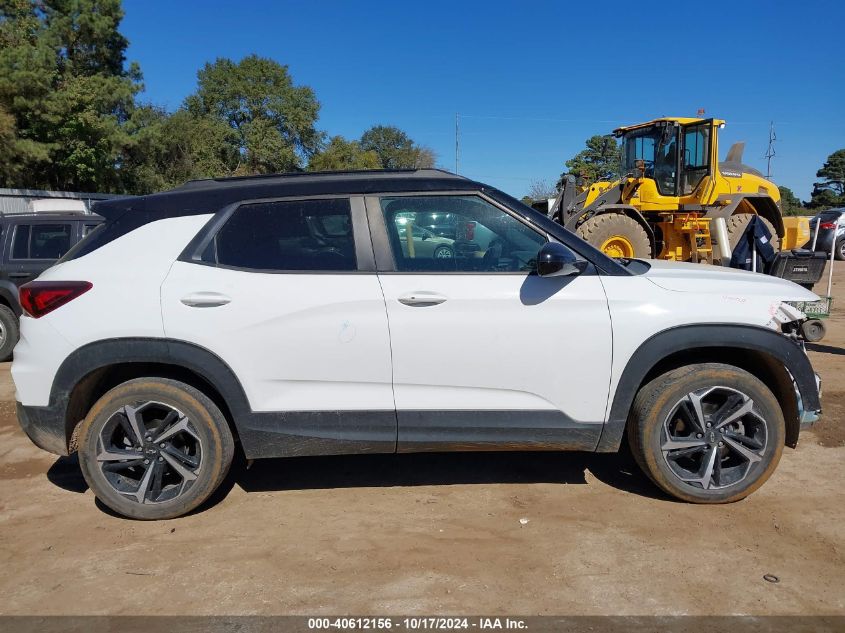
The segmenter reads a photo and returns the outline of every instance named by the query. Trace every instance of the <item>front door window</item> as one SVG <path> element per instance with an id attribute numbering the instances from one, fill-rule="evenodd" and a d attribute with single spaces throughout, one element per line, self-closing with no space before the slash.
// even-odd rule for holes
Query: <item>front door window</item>
<path id="1" fill-rule="evenodd" d="M 501 209 L 475 196 L 405 196 L 381 198 L 381 203 L 397 269 L 404 272 L 530 272 L 534 270 L 538 251 L 546 241 L 545 237 Z"/>

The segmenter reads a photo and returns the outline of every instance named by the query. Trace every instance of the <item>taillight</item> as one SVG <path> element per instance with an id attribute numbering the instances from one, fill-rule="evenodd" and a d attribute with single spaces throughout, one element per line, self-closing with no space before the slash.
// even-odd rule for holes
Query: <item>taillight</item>
<path id="1" fill-rule="evenodd" d="M 474 234 L 476 226 L 476 222 L 472 221 L 466 222 L 465 231 L 465 239 L 468 241 L 472 241 L 474 238 Z"/>
<path id="2" fill-rule="evenodd" d="M 833 222 L 826 222 L 820 224 L 820 228 L 823 229 L 834 229 L 837 225 Z"/>
<path id="3" fill-rule="evenodd" d="M 30 316 L 38 318 L 47 314 L 85 293 L 93 287 L 91 283 L 86 281 L 34 281 L 21 286 L 19 290 L 20 303 L 24 311 Z"/>

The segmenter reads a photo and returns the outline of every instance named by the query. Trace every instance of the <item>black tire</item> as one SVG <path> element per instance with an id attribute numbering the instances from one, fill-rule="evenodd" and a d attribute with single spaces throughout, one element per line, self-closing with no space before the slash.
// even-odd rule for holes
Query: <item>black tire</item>
<path id="1" fill-rule="evenodd" d="M 823 321 L 816 319 L 810 319 L 801 324 L 801 330 L 805 340 L 809 342 L 817 342 L 823 339 L 826 334 L 826 327 Z"/>
<path id="2" fill-rule="evenodd" d="M 839 238 L 836 242 L 834 255 L 835 259 L 841 261 L 845 260 L 845 238 Z"/>
<path id="3" fill-rule="evenodd" d="M 17 317 L 13 311 L 8 307 L 4 305 L 0 305 L 0 362 L 4 362 L 10 360 L 12 356 L 12 352 L 19 339 L 19 322 Z"/>
<path id="4" fill-rule="evenodd" d="M 732 252 L 734 250 L 741 237 L 754 214 L 743 213 L 741 214 L 736 214 L 726 219 L 726 223 L 730 247 Z M 780 240 L 773 224 L 762 216 L 758 216 L 767 228 L 772 236 L 771 243 L 776 253 L 780 251 Z"/>
<path id="5" fill-rule="evenodd" d="M 220 485 L 228 472 L 234 454 L 234 442 L 227 421 L 217 406 L 204 394 L 191 386 L 174 380 L 158 378 L 141 378 L 128 381 L 110 390 L 96 402 L 82 423 L 79 435 L 79 461 L 84 478 L 98 499 L 117 513 L 130 518 L 146 520 L 168 519 L 186 514 L 204 502 Z M 138 409 L 131 421 L 126 406 Z M 136 427 L 142 437 L 136 442 Z M 177 426 L 184 430 L 173 432 Z M 171 437 L 161 441 L 169 432 Z"/>
<path id="6" fill-rule="evenodd" d="M 579 236 L 590 244 L 599 249 L 609 240 L 615 237 L 622 237 L 629 243 L 633 250 L 631 254 L 626 256 L 641 258 L 651 258 L 652 252 L 650 240 L 647 232 L 637 221 L 624 214 L 611 212 L 594 216 L 583 222 L 576 231 Z"/>
<path id="7" fill-rule="evenodd" d="M 663 491 L 681 500 L 696 503 L 728 503 L 743 499 L 761 486 L 776 468 L 784 447 L 785 425 L 782 410 L 772 392 L 758 379 L 744 370 L 725 364 L 704 363 L 683 367 L 663 374 L 642 387 L 635 399 L 628 421 L 628 439 L 635 458 L 643 472 Z M 743 415 L 719 429 L 720 420 L 728 420 L 732 412 L 740 411 L 747 406 L 751 409 Z M 697 422 L 698 416 L 692 397 L 699 398 L 703 423 Z M 727 408 L 723 414 L 717 409 L 724 404 Z"/>

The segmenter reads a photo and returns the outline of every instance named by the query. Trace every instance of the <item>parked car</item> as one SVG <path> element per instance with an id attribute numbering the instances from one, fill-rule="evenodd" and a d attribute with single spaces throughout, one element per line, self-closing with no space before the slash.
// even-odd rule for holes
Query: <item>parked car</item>
<path id="1" fill-rule="evenodd" d="M 179 516 L 202 504 L 224 479 L 236 449 L 249 459 L 330 454 L 489 450 L 546 450 L 617 451 L 625 433 L 641 469 L 664 491 L 687 502 L 720 503 L 741 499 L 761 486 L 776 468 L 784 446 L 796 446 L 800 430 L 820 413 L 819 384 L 799 336 L 804 315 L 787 302 L 814 300 L 814 293 L 782 279 L 727 269 L 659 261 L 613 260 L 541 214 L 494 188 L 438 170 L 300 174 L 190 182 L 172 191 L 96 205 L 106 224 L 20 292 L 25 313 L 12 367 L 20 425 L 36 445 L 61 456 L 77 451 L 84 478 L 102 503 L 128 518 L 157 519 Z M 396 215 L 447 210 L 485 234 L 478 253 L 442 258 L 404 252 Z"/>
<path id="2" fill-rule="evenodd" d="M 413 225 L 413 216 L 408 217 L 399 217 L 395 218 L 397 234 L 404 257 L 421 257 L 429 259 L 452 258 L 454 254 L 454 239 L 438 236 L 428 229 Z"/>
<path id="3" fill-rule="evenodd" d="M 830 253 L 834 247 L 834 257 L 839 260 L 845 260 L 845 208 L 836 208 L 820 212 L 810 220 L 810 240 L 806 246 L 811 247 L 818 225 L 818 235 L 815 250 Z"/>
<path id="4" fill-rule="evenodd" d="M 0 215 L 0 361 L 8 361 L 18 338 L 21 309 L 18 297 L 18 286 L 35 278 L 52 265 L 74 245 L 102 222 L 102 218 L 88 214 L 56 212 L 33 213 Z"/>

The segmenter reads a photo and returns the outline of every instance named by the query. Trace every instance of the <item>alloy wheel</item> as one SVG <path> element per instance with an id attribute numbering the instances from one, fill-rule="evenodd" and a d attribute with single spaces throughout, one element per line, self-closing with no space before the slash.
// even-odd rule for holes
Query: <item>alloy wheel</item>
<path id="1" fill-rule="evenodd" d="M 160 402 L 149 401 L 123 407 L 112 414 L 102 428 L 97 439 L 96 461 L 105 479 L 117 493 L 140 504 L 160 503 L 173 500 L 188 491 L 197 479 L 202 466 L 203 449 L 201 439 L 188 417 L 174 407 Z"/>
<path id="2" fill-rule="evenodd" d="M 768 440 L 768 425 L 754 402 L 748 395 L 730 387 L 716 386 L 691 392 L 677 402 L 665 420 L 661 432 L 661 453 L 671 472 L 679 479 L 687 484 L 707 490 L 728 488 L 743 481 L 754 466 L 763 460 Z"/>

